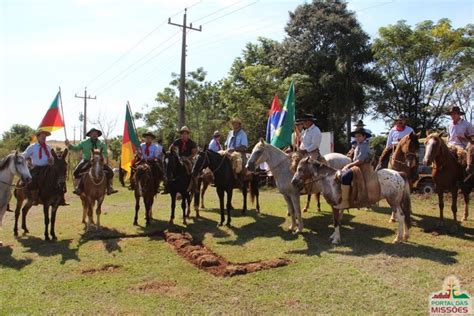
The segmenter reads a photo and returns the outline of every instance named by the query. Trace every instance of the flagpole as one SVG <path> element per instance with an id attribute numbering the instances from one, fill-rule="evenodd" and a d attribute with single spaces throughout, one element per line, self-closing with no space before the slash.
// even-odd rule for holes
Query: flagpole
<path id="1" fill-rule="evenodd" d="M 61 113 L 63 121 L 64 127 L 64 131 L 65 139 L 69 139 L 67 137 L 66 125 L 65 122 L 65 118 L 64 114 L 63 107 L 62 95 L 60 85 L 59 88 L 59 94 L 61 105 Z"/>

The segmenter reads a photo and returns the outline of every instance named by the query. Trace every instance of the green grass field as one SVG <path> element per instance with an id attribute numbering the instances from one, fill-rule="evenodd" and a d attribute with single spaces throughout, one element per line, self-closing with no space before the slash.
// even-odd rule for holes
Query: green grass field
<path id="1" fill-rule="evenodd" d="M 294 313 L 303 314 L 426 314 L 428 310 L 428 296 L 432 292 L 441 290 L 443 279 L 451 273 L 459 277 L 463 289 L 474 295 L 474 221 L 463 222 L 460 230 L 453 234 L 435 236 L 422 230 L 435 226 L 438 213 L 435 198 L 413 196 L 414 225 L 410 241 L 404 244 L 392 244 L 397 224 L 388 222 L 390 212 L 384 202 L 375 210 L 352 210 L 343 217 L 342 244 L 336 247 L 330 244 L 332 216 L 327 205 L 323 203 L 323 211 L 316 214 L 314 204 L 310 212 L 304 214 L 305 232 L 297 236 L 286 230 L 290 222 L 283 199 L 276 191 L 270 190 L 261 193 L 262 214 L 257 214 L 253 209 L 243 216 L 239 209 L 233 212 L 233 228 L 217 227 L 218 216 L 216 192 L 211 187 L 206 198 L 206 209 L 201 212 L 203 220 L 190 219 L 188 227 L 176 226 L 187 231 L 215 252 L 235 263 L 286 257 L 293 262 L 288 266 L 230 278 L 216 277 L 199 269 L 178 255 L 162 238 L 154 237 L 90 240 L 90 236 L 137 233 L 168 228 L 169 210 L 169 198 L 159 194 L 153 209 L 155 221 L 150 228 L 132 226 L 134 204 L 132 192 L 122 189 L 119 194 L 106 198 L 102 220 L 104 227 L 101 232 L 84 235 L 79 199 L 68 194 L 71 206 L 59 209 L 56 228 L 58 242 L 43 242 L 43 210 L 34 206 L 28 218 L 30 234 L 14 239 L 12 232 L 14 218 L 12 213 L 6 213 L 0 238 L 5 244 L 0 250 L 0 314 L 82 314 L 99 313 L 103 314 L 210 313 L 241 314 L 245 313 L 284 314 Z M 241 195 L 236 191 L 233 204 L 237 208 L 241 207 Z M 448 204 L 446 218 L 453 218 Z M 181 223 L 180 209 L 175 222 Z M 143 211 L 138 220 L 143 225 Z"/>

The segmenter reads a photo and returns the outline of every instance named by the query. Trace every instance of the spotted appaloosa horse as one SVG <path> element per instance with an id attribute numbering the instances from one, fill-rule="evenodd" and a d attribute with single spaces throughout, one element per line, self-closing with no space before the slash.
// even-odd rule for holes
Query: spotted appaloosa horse
<path id="1" fill-rule="evenodd" d="M 454 155 L 450 151 L 444 140 L 436 133 L 428 135 L 425 141 L 425 155 L 423 161 L 424 165 L 433 165 L 432 174 L 438 196 L 438 200 L 440 215 L 440 226 L 444 226 L 444 215 L 443 217 L 444 202 L 443 193 L 447 191 L 451 192 L 452 200 L 451 209 L 453 214 L 453 218 L 457 226 L 457 201 L 458 191 L 461 187 L 465 203 L 465 210 L 463 220 L 467 220 L 468 216 L 469 196 L 471 189 L 464 185 L 465 175 L 463 168 Z"/>
<path id="2" fill-rule="evenodd" d="M 381 195 L 379 199 L 386 199 L 393 212 L 396 212 L 399 224 L 397 236 L 394 240 L 395 244 L 409 239 L 409 229 L 411 225 L 411 210 L 410 189 L 408 180 L 406 180 L 396 171 L 388 169 L 382 169 L 377 172 Z M 340 185 L 336 179 L 336 175 L 337 169 L 319 161 L 306 158 L 299 162 L 298 168 L 292 180 L 292 184 L 298 187 L 302 187 L 307 180 L 321 185 L 323 195 L 328 203 L 332 206 L 337 205 L 341 199 L 341 190 Z M 333 244 L 338 244 L 341 238 L 340 233 L 340 210 L 333 208 L 334 232 L 331 237 Z"/>

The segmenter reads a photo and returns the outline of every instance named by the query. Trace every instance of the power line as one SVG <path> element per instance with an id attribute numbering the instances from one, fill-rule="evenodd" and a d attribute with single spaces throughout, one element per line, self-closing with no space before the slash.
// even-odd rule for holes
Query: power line
<path id="1" fill-rule="evenodd" d="M 224 17 L 239 11 L 244 9 L 255 4 L 261 0 L 257 0 L 255 1 L 250 3 L 244 6 L 232 11 L 217 17 L 209 21 L 203 23 L 202 25 L 205 25 L 213 22 Z"/>
<path id="2" fill-rule="evenodd" d="M 156 54 L 152 56 L 131 71 L 127 73 L 127 71 L 150 55 L 164 44 L 168 42 L 179 34 L 179 32 L 177 32 L 162 42 L 146 54 L 130 65 L 115 76 L 103 84 L 94 91 L 97 93 L 102 92 L 107 89 L 109 84 L 114 81 L 121 76 L 124 76 L 118 82 L 129 76 L 141 67 L 158 56 L 163 52 L 168 49 L 180 40 L 175 41 L 164 49 L 161 50 Z"/>
<path id="3" fill-rule="evenodd" d="M 194 23 L 198 21 L 202 20 L 206 18 L 214 15 L 229 8 L 238 4 L 242 2 L 244 0 L 240 0 L 240 1 L 235 2 L 229 5 L 212 12 L 195 20 L 192 21 L 192 23 Z"/>

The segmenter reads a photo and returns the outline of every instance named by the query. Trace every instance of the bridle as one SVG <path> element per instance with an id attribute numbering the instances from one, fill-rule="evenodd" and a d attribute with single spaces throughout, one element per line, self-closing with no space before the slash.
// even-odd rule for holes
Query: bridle
<path id="1" fill-rule="evenodd" d="M 99 179 L 101 179 L 100 180 L 96 182 L 96 177 L 93 175 L 92 170 L 95 167 L 91 165 L 91 166 L 88 173 L 90 177 L 91 182 L 96 186 L 97 186 L 101 185 L 104 181 L 106 177 L 104 173 L 102 175 Z"/>
<path id="2" fill-rule="evenodd" d="M 201 164 L 199 168 L 201 170 L 205 169 L 204 168 L 205 163 L 207 163 L 208 168 L 210 169 L 213 174 L 219 170 L 223 165 L 226 157 L 225 156 L 221 156 L 221 160 L 219 164 L 216 169 L 212 170 L 210 163 L 210 160 L 208 155 L 208 151 L 207 150 L 203 152 L 204 154 L 205 159 Z"/>
<path id="3" fill-rule="evenodd" d="M 27 185 L 22 181 L 23 184 L 21 185 L 13 184 L 0 180 L 0 184 L 1 183 L 8 186 L 20 189 L 21 188 L 23 188 Z M 13 164 L 14 164 L 14 168 L 16 172 L 16 173 L 21 174 L 16 165 L 18 160 L 18 156 L 16 155 L 14 155 Z"/>

